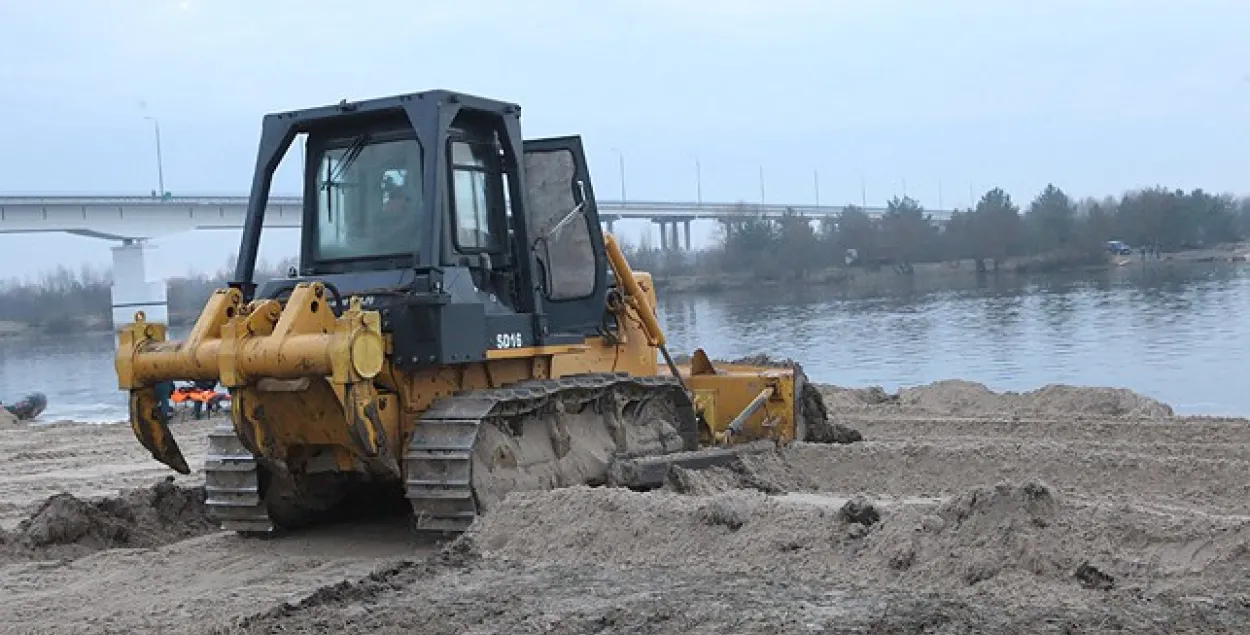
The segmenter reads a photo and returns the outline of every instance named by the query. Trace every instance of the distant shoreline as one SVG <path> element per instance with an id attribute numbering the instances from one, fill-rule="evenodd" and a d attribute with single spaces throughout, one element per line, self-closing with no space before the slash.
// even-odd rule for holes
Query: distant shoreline
<path id="1" fill-rule="evenodd" d="M 1133 267 L 1164 267 L 1189 264 L 1246 262 L 1250 256 L 1250 242 L 1238 242 L 1213 247 L 1162 254 L 1158 259 L 1147 257 L 1144 261 L 1139 254 L 1107 257 L 1103 263 L 1069 262 L 1033 257 L 1013 258 L 979 275 L 1006 277 L 1032 277 L 1080 273 L 1095 273 Z M 936 288 L 977 277 L 975 261 L 969 260 L 916 263 L 911 273 L 901 273 L 888 266 L 874 268 L 863 266 L 829 268 L 810 271 L 801 277 L 779 278 L 770 282 L 799 283 L 811 287 L 862 291 L 887 290 L 903 282 Z M 747 274 L 671 275 L 652 273 L 659 294 L 691 294 L 708 295 L 756 288 L 764 280 Z M 108 333 L 112 327 L 95 315 L 58 321 L 56 329 L 34 324 L 0 320 L 0 339 L 63 333 Z M 170 327 L 191 326 L 199 314 L 171 315 Z"/>
<path id="2" fill-rule="evenodd" d="M 1144 260 L 1139 254 L 1114 256 L 1108 255 L 1105 261 L 1094 263 L 1038 257 L 1012 258 L 1000 264 L 996 272 L 988 263 L 989 270 L 978 275 L 974 260 L 915 263 L 911 273 L 901 273 L 888 266 L 873 268 L 865 266 L 839 267 L 813 270 L 800 277 L 778 278 L 772 281 L 784 283 L 799 283 L 813 287 L 867 291 L 893 288 L 903 281 L 937 287 L 982 276 L 1017 277 L 1022 278 L 1081 273 L 1096 273 L 1136 267 L 1152 268 L 1205 263 L 1229 263 L 1246 262 L 1250 256 L 1250 242 L 1238 242 L 1207 248 L 1161 254 L 1158 259 L 1148 256 Z M 657 292 L 711 294 L 756 288 L 762 281 L 748 274 L 717 274 L 713 275 L 654 275 Z"/>

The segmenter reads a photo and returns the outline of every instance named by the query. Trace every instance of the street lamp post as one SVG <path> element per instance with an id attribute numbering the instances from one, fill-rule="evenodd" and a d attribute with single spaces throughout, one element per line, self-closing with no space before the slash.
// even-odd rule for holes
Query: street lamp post
<path id="1" fill-rule="evenodd" d="M 701 168 L 700 161 L 696 155 L 694 161 L 696 177 L 696 198 L 697 204 L 702 205 L 701 182 Z"/>
<path id="2" fill-rule="evenodd" d="M 696 204 L 702 205 L 702 165 L 699 164 L 699 155 L 692 153 L 687 153 L 695 164 L 695 200 Z"/>
<path id="3" fill-rule="evenodd" d="M 163 198 L 166 192 L 163 179 L 163 163 L 161 147 L 161 137 L 159 123 L 156 117 L 150 116 L 145 116 L 144 118 L 153 122 L 154 126 L 155 144 L 156 155 L 158 171 L 158 178 L 159 196 Z"/>
<path id="4" fill-rule="evenodd" d="M 611 150 L 618 154 L 619 175 L 621 191 L 621 201 L 623 205 L 627 201 L 626 192 L 625 162 L 623 153 L 620 149 L 612 148 Z"/>

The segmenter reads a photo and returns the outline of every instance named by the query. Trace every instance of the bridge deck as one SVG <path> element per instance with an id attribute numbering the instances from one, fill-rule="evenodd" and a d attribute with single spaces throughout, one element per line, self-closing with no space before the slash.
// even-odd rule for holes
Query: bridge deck
<path id="1" fill-rule="evenodd" d="M 62 232 L 113 240 L 142 239 L 205 229 L 236 229 L 242 227 L 247 203 L 246 196 L 190 196 L 161 199 L 153 197 L 63 196 L 0 196 L 0 233 Z M 639 219 L 660 222 L 695 220 L 727 220 L 760 216 L 776 218 L 791 212 L 814 218 L 834 217 L 845 210 L 846 206 L 827 206 L 770 204 L 600 200 L 596 203 L 603 221 Z M 302 198 L 295 196 L 275 196 L 270 199 L 266 214 L 266 228 L 295 228 L 299 226 Z M 932 211 L 933 218 L 940 221 L 949 218 L 950 211 Z M 864 209 L 871 215 L 880 216 L 886 209 L 876 207 Z"/>

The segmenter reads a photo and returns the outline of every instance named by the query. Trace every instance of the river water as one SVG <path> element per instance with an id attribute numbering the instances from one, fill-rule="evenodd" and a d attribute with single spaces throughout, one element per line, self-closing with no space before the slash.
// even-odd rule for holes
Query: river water
<path id="1" fill-rule="evenodd" d="M 801 361 L 811 380 L 853 386 L 879 385 L 888 390 L 954 377 L 981 382 L 996 390 L 1030 390 L 1049 383 L 1126 387 L 1166 401 L 1180 413 L 1250 415 L 1250 390 L 1242 381 L 1242 365 L 1250 358 L 1250 267 L 1215 263 L 1170 266 L 1158 263 L 1148 267 L 1130 266 L 1103 273 L 1024 280 L 1015 277 L 945 280 L 940 288 L 920 289 L 900 278 L 892 287 L 859 293 L 771 284 L 746 292 L 665 296 L 660 307 L 674 355 L 701 346 L 716 359 L 764 352 Z M 117 390 L 112 359 L 115 339 L 107 333 L 0 339 L 0 399 L 15 400 L 29 391 L 43 391 L 50 401 L 44 420 L 116 421 L 125 417 L 125 395 Z"/>

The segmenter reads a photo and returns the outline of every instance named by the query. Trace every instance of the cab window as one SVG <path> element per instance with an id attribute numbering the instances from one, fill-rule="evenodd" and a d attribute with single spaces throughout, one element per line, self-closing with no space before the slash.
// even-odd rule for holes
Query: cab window
<path id="1" fill-rule="evenodd" d="M 347 145 L 327 149 L 320 158 L 316 182 L 318 196 L 315 247 L 316 259 L 321 261 L 371 258 L 412 254 L 422 243 L 419 234 L 422 202 L 421 181 L 421 153 L 419 143 L 412 139 L 366 143 L 359 137 Z"/>
<path id="2" fill-rule="evenodd" d="M 539 237 L 543 246 L 537 255 L 540 264 L 548 273 L 549 287 L 547 293 L 548 299 L 555 301 L 577 300 L 589 297 L 595 290 L 598 271 L 590 224 L 584 214 L 575 213 L 579 206 L 574 193 L 580 186 L 574 153 L 566 149 L 526 151 L 524 156 L 531 235 Z"/>
<path id="3" fill-rule="evenodd" d="M 459 251 L 468 253 L 497 251 L 500 244 L 497 222 L 491 211 L 491 185 L 493 158 L 489 153 L 494 151 L 493 144 L 465 141 L 451 141 L 452 210 L 454 221 L 456 246 Z"/>

